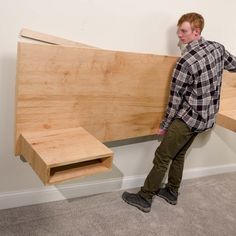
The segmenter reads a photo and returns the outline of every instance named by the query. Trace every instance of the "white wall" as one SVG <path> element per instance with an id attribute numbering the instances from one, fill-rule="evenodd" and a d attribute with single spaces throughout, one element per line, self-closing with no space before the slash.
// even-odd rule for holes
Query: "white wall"
<path id="1" fill-rule="evenodd" d="M 108 191 L 140 185 L 152 164 L 153 154 L 158 143 L 157 141 L 150 141 L 111 148 L 115 151 L 114 168 L 112 172 L 84 178 L 53 187 L 44 187 L 29 165 L 14 157 L 14 104 L 16 65 L 16 46 L 20 29 L 24 27 L 88 44 L 107 49 L 149 53 L 153 53 L 161 55 L 179 55 L 177 45 L 176 28 L 176 22 L 183 13 L 193 11 L 199 12 L 205 17 L 206 25 L 202 35 L 207 39 L 218 41 L 224 44 L 229 51 L 236 55 L 236 17 L 235 13 L 236 5 L 235 0 L 228 0 L 226 5 L 224 1 L 207 0 L 189 1 L 169 0 L 164 1 L 156 0 L 66 0 L 23 0 L 19 1 L 9 0 L 0 0 L 0 130 L 0 208 L 4 208 L 91 194 L 98 192 Z M 212 131 L 199 135 L 190 150 L 186 161 L 185 178 L 201 175 L 216 173 L 223 171 L 236 170 L 236 134 L 220 127 L 215 127 Z"/>

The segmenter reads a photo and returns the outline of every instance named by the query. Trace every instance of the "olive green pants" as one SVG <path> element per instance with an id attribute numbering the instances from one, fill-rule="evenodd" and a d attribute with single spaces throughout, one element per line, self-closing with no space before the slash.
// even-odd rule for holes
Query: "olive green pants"
<path id="1" fill-rule="evenodd" d="M 139 194 L 145 198 L 152 198 L 155 193 L 159 188 L 162 182 L 169 165 L 170 161 L 172 161 L 170 165 L 168 176 L 168 185 L 173 191 L 178 192 L 182 178 L 185 156 L 186 152 L 194 140 L 197 135 L 197 133 L 190 130 L 190 129 L 183 121 L 179 119 L 175 119 L 169 127 L 167 132 L 158 148 L 155 153 L 155 157 L 153 161 L 154 166 L 151 170 L 146 179 L 143 187 L 141 187 Z"/>

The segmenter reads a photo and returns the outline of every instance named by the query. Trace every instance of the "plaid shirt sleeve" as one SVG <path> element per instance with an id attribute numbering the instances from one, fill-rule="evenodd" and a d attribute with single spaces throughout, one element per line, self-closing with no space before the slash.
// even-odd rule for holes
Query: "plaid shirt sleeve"
<path id="1" fill-rule="evenodd" d="M 190 83 L 191 75 L 188 71 L 188 68 L 184 67 L 183 64 L 183 59 L 179 61 L 178 61 L 175 68 L 173 72 L 171 86 L 170 91 L 169 100 L 166 111 L 165 117 L 160 126 L 161 129 L 168 129 L 169 126 L 172 121 L 175 117 L 182 103 L 184 95 L 186 92 L 188 84 Z"/>
<path id="2" fill-rule="evenodd" d="M 224 69 L 227 70 L 231 72 L 236 72 L 236 57 L 231 54 L 226 50 L 225 49 L 224 60 Z"/>

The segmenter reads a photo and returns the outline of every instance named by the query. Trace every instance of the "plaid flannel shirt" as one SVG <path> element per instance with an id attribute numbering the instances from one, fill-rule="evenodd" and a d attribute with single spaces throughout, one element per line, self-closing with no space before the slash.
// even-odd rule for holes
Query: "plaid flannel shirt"
<path id="1" fill-rule="evenodd" d="M 223 69 L 225 69 L 229 71 L 236 72 L 236 57 L 232 55 L 227 51 L 225 50 L 224 46 L 216 42 L 207 41 L 200 37 L 200 40 L 189 43 L 186 48 L 186 52 L 177 61 L 172 77 L 172 81 L 170 90 L 170 94 L 165 117 L 160 126 L 163 129 L 167 129 L 174 118 L 180 118 L 187 124 L 190 129 L 196 132 L 200 132 L 211 128 L 215 123 L 217 113 L 219 109 L 220 93 Z"/>

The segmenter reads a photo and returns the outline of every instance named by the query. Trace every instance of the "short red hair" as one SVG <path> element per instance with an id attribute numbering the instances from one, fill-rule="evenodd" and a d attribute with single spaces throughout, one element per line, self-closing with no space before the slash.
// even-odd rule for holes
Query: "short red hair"
<path id="1" fill-rule="evenodd" d="M 198 28 L 200 29 L 200 33 L 201 33 L 204 27 L 204 20 L 203 16 L 197 13 L 193 12 L 189 13 L 187 13 L 181 16 L 179 20 L 178 21 L 177 26 L 179 26 L 184 22 L 189 22 L 193 30 L 194 29 Z"/>

